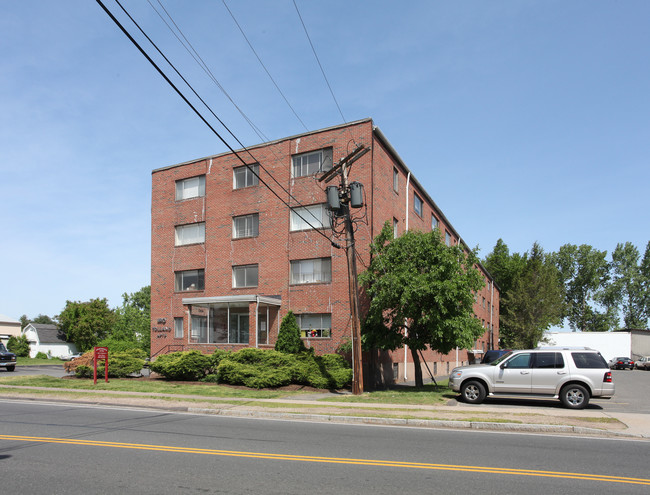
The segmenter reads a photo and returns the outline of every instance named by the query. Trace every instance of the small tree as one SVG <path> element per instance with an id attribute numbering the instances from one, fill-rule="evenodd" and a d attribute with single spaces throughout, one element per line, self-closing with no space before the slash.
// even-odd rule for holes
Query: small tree
<path id="1" fill-rule="evenodd" d="M 8 339 L 7 349 L 15 354 L 19 357 L 28 357 L 30 352 L 30 346 L 26 336 L 22 335 L 18 337 L 12 336 Z"/>
<path id="2" fill-rule="evenodd" d="M 78 349 L 83 352 L 89 350 L 100 340 L 106 337 L 109 333 L 115 321 L 115 314 L 108 306 L 107 300 L 98 298 L 85 302 L 75 302 L 67 301 L 66 306 L 58 317 L 61 329 L 64 333 L 67 341 L 75 343 Z"/>
<path id="3" fill-rule="evenodd" d="M 306 349 L 300 335 L 300 331 L 295 316 L 292 311 L 289 311 L 282 320 L 277 340 L 275 346 L 275 350 L 283 352 L 296 354 L 305 351 Z"/>

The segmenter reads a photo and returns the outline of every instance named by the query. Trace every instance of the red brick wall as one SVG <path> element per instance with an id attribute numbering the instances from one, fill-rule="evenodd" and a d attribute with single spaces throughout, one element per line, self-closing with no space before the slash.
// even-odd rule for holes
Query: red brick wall
<path id="1" fill-rule="evenodd" d="M 233 191 L 233 168 L 244 164 L 231 153 L 154 171 L 152 177 L 152 327 L 170 329 L 152 332 L 152 356 L 168 351 L 170 345 L 199 348 L 209 353 L 216 345 L 190 345 L 188 337 L 188 314 L 182 303 L 182 298 L 224 296 L 243 294 L 280 295 L 282 300 L 279 316 L 275 310 L 270 326 L 270 345 L 275 344 L 280 320 L 290 308 L 295 313 L 332 313 L 332 337 L 328 339 L 309 339 L 307 343 L 319 353 L 334 352 L 344 338 L 350 336 L 350 318 L 345 251 L 332 246 L 329 241 L 314 231 L 289 232 L 289 210 L 263 184 Z M 287 203 L 308 205 L 325 202 L 324 187 L 339 183 L 338 177 L 328 184 L 320 183 L 312 176 L 291 179 L 291 155 L 332 147 L 334 164 L 350 153 L 358 143 L 371 147 L 371 151 L 354 163 L 350 170 L 350 181 L 359 181 L 364 185 L 367 208 L 352 211 L 356 218 L 365 217 L 365 222 L 357 222 L 356 245 L 361 259 L 358 268 L 361 272 L 369 260 L 369 244 L 387 220 L 398 219 L 400 234 L 406 226 L 406 172 L 373 134 L 372 120 L 365 121 L 274 142 L 251 149 L 253 157 L 240 153 L 247 163 L 261 162 L 268 171 L 260 170 L 260 175 Z M 289 285 L 289 261 L 320 257 L 332 257 L 332 283 Z M 174 247 L 174 226 L 193 222 L 206 222 L 206 243 Z M 174 292 L 174 271 L 200 268 L 205 269 L 205 290 L 179 293 Z M 409 229 L 430 230 L 434 206 L 427 201 L 427 194 L 417 191 L 424 202 L 423 215 L 419 216 L 413 211 L 413 194 L 418 188 L 412 179 L 409 186 Z M 202 175 L 206 176 L 205 197 L 175 201 L 175 180 Z M 232 216 L 259 213 L 259 234 L 256 238 L 232 239 Z M 240 289 L 232 288 L 232 266 L 259 263 L 259 287 Z M 174 339 L 173 317 L 184 317 L 184 339 Z M 488 290 L 483 289 L 476 307 L 477 317 L 487 320 L 487 309 L 482 308 L 482 296 L 489 297 Z M 255 344 L 253 307 L 251 307 L 249 346 Z M 399 170 L 399 192 L 393 192 L 393 167 Z M 430 353 L 425 359 L 438 359 L 442 362 L 451 358 Z M 393 352 L 393 359 L 403 362 L 404 350 Z M 498 336 L 498 311 L 493 323 Z M 245 344 L 218 347 L 239 349 Z M 324 228 L 323 233 L 329 237 L 332 231 Z M 279 182 L 289 192 L 284 192 L 275 181 Z M 487 335 L 481 340 L 489 343 Z M 166 324 L 157 323 L 165 318 Z"/>

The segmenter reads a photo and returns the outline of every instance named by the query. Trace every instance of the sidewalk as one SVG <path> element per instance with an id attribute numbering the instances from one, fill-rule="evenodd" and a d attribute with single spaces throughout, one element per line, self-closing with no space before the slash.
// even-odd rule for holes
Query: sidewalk
<path id="1" fill-rule="evenodd" d="M 358 402 L 338 402 L 332 401 L 348 394 L 319 393 L 296 397 L 272 399 L 220 398 L 205 396 L 113 391 L 79 390 L 60 388 L 31 387 L 0 385 L 0 397 L 147 408 L 177 412 L 218 415 L 234 417 L 260 418 L 305 421 L 421 427 L 586 435 L 650 439 L 650 415 L 612 412 L 599 409 L 572 410 L 556 407 L 509 406 L 484 404 L 475 406 L 463 404 L 451 399 L 445 404 L 436 406 Z"/>

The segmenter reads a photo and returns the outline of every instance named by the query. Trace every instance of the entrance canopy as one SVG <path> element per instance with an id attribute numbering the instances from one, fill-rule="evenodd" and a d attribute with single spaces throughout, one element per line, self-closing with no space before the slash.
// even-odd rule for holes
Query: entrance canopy
<path id="1" fill-rule="evenodd" d="M 281 306 L 281 296 L 242 295 L 235 295 L 233 296 L 201 297 L 189 298 L 183 298 L 181 302 L 185 305 L 206 306 L 214 304 L 225 303 L 250 303 L 254 302 L 274 306 Z"/>

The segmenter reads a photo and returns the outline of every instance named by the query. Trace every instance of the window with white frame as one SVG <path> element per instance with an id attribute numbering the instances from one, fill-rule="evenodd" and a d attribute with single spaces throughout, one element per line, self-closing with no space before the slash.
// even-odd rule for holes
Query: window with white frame
<path id="1" fill-rule="evenodd" d="M 183 317 L 175 317 L 174 320 L 174 338 L 183 338 L 184 322 L 184 321 Z"/>
<path id="2" fill-rule="evenodd" d="M 236 288 L 250 287 L 254 287 L 258 285 L 258 264 L 253 265 L 233 266 L 233 287 Z"/>
<path id="3" fill-rule="evenodd" d="M 293 231 L 306 230 L 314 228 L 322 228 L 329 224 L 329 219 L 327 213 L 325 204 L 318 204 L 305 207 L 292 208 L 290 215 L 290 230 Z"/>
<path id="4" fill-rule="evenodd" d="M 292 177 L 296 178 L 316 174 L 316 173 L 328 171 L 332 168 L 333 157 L 332 148 L 328 148 L 292 156 Z"/>
<path id="5" fill-rule="evenodd" d="M 399 173 L 397 169 L 395 168 L 393 168 L 393 188 L 394 192 L 398 193 L 399 191 Z"/>
<path id="6" fill-rule="evenodd" d="M 447 231 L 445 231 L 445 242 L 447 246 L 451 246 L 451 236 L 449 232 Z"/>
<path id="7" fill-rule="evenodd" d="M 331 314 L 301 314 L 296 316 L 297 322 L 300 329 L 301 337 L 306 338 L 331 338 Z"/>
<path id="8" fill-rule="evenodd" d="M 292 284 L 324 283 L 331 282 L 332 277 L 331 270 L 331 258 L 320 258 L 316 259 L 295 260 L 290 262 L 290 279 Z"/>
<path id="9" fill-rule="evenodd" d="M 195 270 L 188 270 L 175 272 L 175 291 L 183 291 L 204 290 L 204 269 L 197 269 Z"/>
<path id="10" fill-rule="evenodd" d="M 421 198 L 415 193 L 414 194 L 414 211 L 420 216 L 422 216 L 423 210 L 423 202 Z"/>
<path id="11" fill-rule="evenodd" d="M 233 230 L 232 237 L 235 239 L 258 236 L 259 232 L 259 216 L 258 212 L 253 214 L 233 217 Z"/>
<path id="12" fill-rule="evenodd" d="M 259 164 L 252 164 L 245 166 L 237 167 L 233 169 L 233 189 L 240 189 L 255 186 L 259 184 Z"/>
<path id="13" fill-rule="evenodd" d="M 431 226 L 432 230 L 434 230 L 439 227 L 439 221 L 436 216 L 432 214 L 431 221 Z"/>
<path id="14" fill-rule="evenodd" d="M 205 223 L 204 222 L 175 226 L 175 245 L 178 246 L 205 242 Z"/>
<path id="15" fill-rule="evenodd" d="M 192 198 L 205 196 L 205 175 L 189 178 L 176 181 L 176 200 L 178 201 Z"/>

